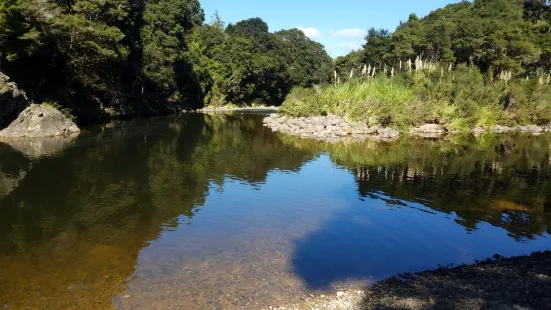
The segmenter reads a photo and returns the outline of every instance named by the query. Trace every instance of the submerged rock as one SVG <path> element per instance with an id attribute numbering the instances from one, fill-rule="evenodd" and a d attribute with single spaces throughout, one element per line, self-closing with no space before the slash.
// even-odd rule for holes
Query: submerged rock
<path id="1" fill-rule="evenodd" d="M 24 92 L 20 90 L 16 84 L 10 80 L 8 76 L 0 72 L 0 129 L 4 128 L 10 124 L 17 116 L 20 112 L 24 110 L 29 104 L 26 96 Z"/>
<path id="2" fill-rule="evenodd" d="M 17 138 L 38 138 L 58 136 L 79 133 L 80 130 L 75 123 L 68 119 L 59 111 L 55 109 L 41 105 L 30 105 L 6 128 L 0 132 L 0 138 L 3 140 Z"/>

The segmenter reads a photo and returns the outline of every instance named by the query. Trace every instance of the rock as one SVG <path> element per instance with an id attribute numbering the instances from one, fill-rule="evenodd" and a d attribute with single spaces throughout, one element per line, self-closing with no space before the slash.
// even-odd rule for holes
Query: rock
<path id="1" fill-rule="evenodd" d="M 372 126 L 370 127 L 369 127 L 366 133 L 367 134 L 377 134 L 378 132 L 381 128 L 382 127 L 376 126 Z"/>
<path id="2" fill-rule="evenodd" d="M 124 299 L 128 299 L 131 298 L 131 295 L 124 295 L 123 297 Z"/>
<path id="3" fill-rule="evenodd" d="M 370 128 L 365 125 L 361 125 L 359 126 L 354 126 L 352 129 L 351 133 L 354 134 L 367 134 Z"/>
<path id="4" fill-rule="evenodd" d="M 506 126 L 496 125 L 489 129 L 493 132 L 500 133 L 509 132 L 513 130 L 513 128 Z"/>
<path id="5" fill-rule="evenodd" d="M 381 139 L 393 139 L 398 137 L 399 136 L 399 132 L 392 128 L 388 127 L 377 130 L 379 135 Z"/>
<path id="6" fill-rule="evenodd" d="M 337 292 L 337 298 L 339 299 L 343 297 L 344 297 L 345 293 L 341 291 Z"/>
<path id="7" fill-rule="evenodd" d="M 19 138 L 36 138 L 51 137 L 79 133 L 80 130 L 75 123 L 65 117 L 62 113 L 55 109 L 41 105 L 30 105 L 6 128 L 0 132 L 0 138 L 4 139 Z"/>
<path id="8" fill-rule="evenodd" d="M 348 133 L 346 131 L 341 129 L 342 130 L 338 130 L 334 132 L 336 136 L 343 137 L 348 135 Z"/>
<path id="9" fill-rule="evenodd" d="M 279 131 L 305 138 L 314 138 L 332 143 L 340 142 L 346 139 L 353 138 L 358 140 L 365 139 L 369 137 L 373 137 L 378 140 L 390 140 L 399 136 L 399 132 L 391 128 L 385 128 L 377 126 L 368 127 L 366 122 L 351 122 L 347 121 L 342 117 L 334 115 L 310 117 L 289 118 L 284 116 L 270 115 L 263 120 L 264 124 L 275 132 Z"/>
<path id="10" fill-rule="evenodd" d="M 526 126 L 518 126 L 517 129 L 522 132 L 533 133 L 540 133 L 544 130 L 539 126 L 535 125 L 528 125 Z"/>
<path id="11" fill-rule="evenodd" d="M 441 125 L 437 124 L 423 124 L 423 125 L 413 128 L 410 130 L 414 133 L 443 133 L 446 131 L 445 130 Z"/>
<path id="12" fill-rule="evenodd" d="M 10 81 L 9 77 L 1 72 L 0 73 L 0 130 L 4 128 L 10 124 L 29 104 L 26 96 L 24 92 L 20 90 L 14 82 Z"/>
<path id="13" fill-rule="evenodd" d="M 471 130 L 471 132 L 475 134 L 479 134 L 487 132 L 486 131 L 486 130 L 480 127 L 477 127 Z"/>

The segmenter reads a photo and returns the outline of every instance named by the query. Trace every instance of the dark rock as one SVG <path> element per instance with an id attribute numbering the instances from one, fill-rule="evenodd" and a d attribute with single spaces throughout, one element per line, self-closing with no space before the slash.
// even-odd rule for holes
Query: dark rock
<path id="1" fill-rule="evenodd" d="M 31 105 L 22 112 L 19 115 L 9 126 L 0 132 L 0 138 L 4 140 L 15 138 L 36 138 L 49 137 L 72 134 L 80 132 L 80 130 L 75 123 L 65 117 L 62 113 L 55 109 L 41 105 Z"/>
<path id="2" fill-rule="evenodd" d="M 4 128 L 10 124 L 29 104 L 26 96 L 24 92 L 20 90 L 14 82 L 10 81 L 9 77 L 1 72 L 0 73 L 0 130 Z"/>

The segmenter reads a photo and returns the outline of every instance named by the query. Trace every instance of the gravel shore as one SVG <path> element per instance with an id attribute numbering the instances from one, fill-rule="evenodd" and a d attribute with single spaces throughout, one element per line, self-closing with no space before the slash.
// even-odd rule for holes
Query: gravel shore
<path id="1" fill-rule="evenodd" d="M 203 113 L 222 112 L 237 112 L 260 113 L 273 113 L 278 111 L 280 107 L 272 106 L 267 106 L 265 107 L 232 107 L 230 108 L 226 107 L 212 108 L 207 107 L 205 108 L 199 109 L 195 112 Z"/>
<path id="2" fill-rule="evenodd" d="M 345 310 L 376 309 L 498 309 L 502 310 L 515 309 L 551 309 L 551 251 L 510 258 L 505 258 L 498 256 L 470 265 L 463 265 L 455 267 L 441 267 L 435 270 L 402 274 L 379 282 L 362 290 L 345 291 L 324 295 L 303 297 L 301 303 L 280 307 L 271 307 L 271 309 L 284 310 L 324 309 Z"/>
<path id="3" fill-rule="evenodd" d="M 396 139 L 403 133 L 393 128 L 375 125 L 370 127 L 366 122 L 352 122 L 340 116 L 333 115 L 310 117 L 301 117 L 295 118 L 277 114 L 272 114 L 264 119 L 264 125 L 272 129 L 272 131 L 278 131 L 293 135 L 297 135 L 302 137 L 332 142 L 337 142 L 345 140 L 363 140 L 367 139 L 387 141 Z M 514 132 L 519 132 L 536 135 L 546 132 L 551 132 L 551 126 L 540 126 L 534 125 L 510 127 L 506 126 L 497 125 L 486 129 L 478 127 L 471 129 L 472 134 L 481 134 L 487 132 L 501 133 Z M 423 124 L 419 126 L 411 128 L 406 134 L 417 135 L 427 137 L 438 137 L 445 134 L 454 134 L 459 132 L 451 129 L 439 124 Z"/>

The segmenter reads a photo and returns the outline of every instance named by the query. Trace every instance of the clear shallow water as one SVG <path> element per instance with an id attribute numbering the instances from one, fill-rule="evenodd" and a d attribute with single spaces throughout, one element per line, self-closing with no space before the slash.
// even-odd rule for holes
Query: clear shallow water
<path id="1" fill-rule="evenodd" d="M 16 309 L 177 309 L 253 309 L 296 301 L 301 294 L 330 290 L 340 286 L 358 286 L 402 272 L 436 268 L 438 264 L 467 263 L 496 254 L 512 256 L 551 248 L 551 169 L 550 164 L 551 136 L 456 137 L 445 141 L 410 139 L 389 144 L 357 143 L 336 146 L 274 134 L 262 126 L 261 116 L 249 115 L 221 116 L 190 115 L 178 118 L 160 118 L 112 124 L 92 128 L 71 143 L 55 143 L 55 147 L 34 146 L 30 152 L 28 147 L 0 145 L 0 303 Z"/>

